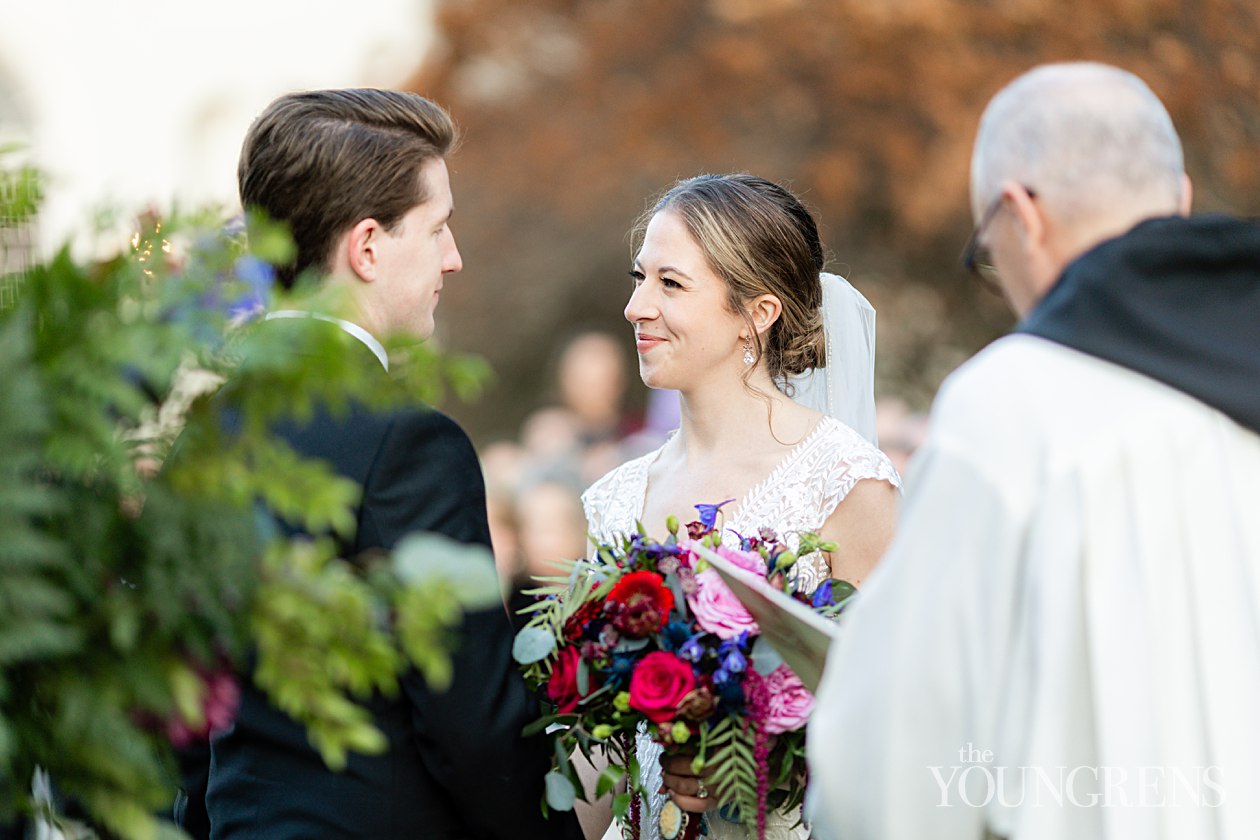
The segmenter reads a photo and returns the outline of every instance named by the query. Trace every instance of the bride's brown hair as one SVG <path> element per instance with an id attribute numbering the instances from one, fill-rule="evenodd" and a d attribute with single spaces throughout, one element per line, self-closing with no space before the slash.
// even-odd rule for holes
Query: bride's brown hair
<path id="1" fill-rule="evenodd" d="M 701 175 L 676 183 L 639 219 L 632 234 L 637 251 L 651 218 L 666 209 L 678 215 L 703 253 L 711 269 L 728 285 L 728 307 L 747 321 L 758 358 L 764 358 L 771 377 L 782 384 L 790 376 L 825 365 L 825 342 L 821 311 L 822 293 L 820 274 L 824 265 L 824 255 L 816 224 L 810 213 L 790 191 L 764 178 L 743 174 Z M 760 294 L 774 294 L 782 303 L 782 314 L 768 330 L 764 343 L 752 324 L 745 305 Z"/>

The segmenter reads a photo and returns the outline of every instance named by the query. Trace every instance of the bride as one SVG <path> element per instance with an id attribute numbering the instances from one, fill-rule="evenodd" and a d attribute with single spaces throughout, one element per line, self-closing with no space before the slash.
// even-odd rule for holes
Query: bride
<path id="1" fill-rule="evenodd" d="M 725 508 L 725 527 L 748 535 L 767 525 L 792 541 L 794 532 L 813 531 L 840 546 L 830 557 L 803 558 L 796 566 L 799 590 L 809 593 L 832 575 L 859 586 L 892 538 L 899 479 L 889 460 L 873 445 L 873 309 L 844 279 L 822 273 L 824 254 L 814 220 L 792 193 L 762 178 L 741 174 L 701 176 L 676 183 L 635 227 L 640 246 L 631 273 L 635 284 L 624 314 L 634 328 L 641 378 L 651 388 L 678 390 L 681 404 L 681 427 L 661 448 L 608 473 L 582 496 L 591 535 L 602 540 L 633 531 L 641 521 L 652 537 L 664 539 L 667 515 L 685 523 L 696 518 L 695 504 L 735 500 Z M 686 757 L 662 758 L 661 748 L 641 732 L 636 747 L 646 790 L 657 792 L 641 809 L 642 840 L 659 840 L 658 816 L 667 796 L 686 812 L 703 813 L 713 805 Z M 769 814 L 768 837 L 784 838 L 808 836 L 797 814 Z M 754 833 L 712 812 L 707 816 L 711 835 L 743 839 Z M 588 836 L 599 837 L 611 820 L 607 807 L 580 811 Z"/>

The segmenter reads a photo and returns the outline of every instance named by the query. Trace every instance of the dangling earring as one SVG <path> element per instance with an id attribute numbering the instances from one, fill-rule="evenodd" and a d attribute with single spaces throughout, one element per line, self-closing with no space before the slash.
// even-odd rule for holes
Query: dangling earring
<path id="1" fill-rule="evenodd" d="M 752 348 L 750 339 L 746 339 L 743 348 L 743 361 L 745 364 L 750 366 L 754 364 L 756 360 Z"/>

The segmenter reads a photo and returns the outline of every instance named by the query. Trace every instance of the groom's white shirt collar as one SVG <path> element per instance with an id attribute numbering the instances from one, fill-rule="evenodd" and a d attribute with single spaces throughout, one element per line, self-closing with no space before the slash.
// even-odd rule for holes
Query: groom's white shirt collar
<path id="1" fill-rule="evenodd" d="M 265 314 L 265 320 L 270 320 L 284 318 L 311 318 L 335 324 L 344 331 L 362 342 L 378 359 L 386 370 L 389 371 L 388 357 L 384 347 L 379 340 L 362 327 L 354 323 L 320 313 L 300 310 L 279 310 Z"/>

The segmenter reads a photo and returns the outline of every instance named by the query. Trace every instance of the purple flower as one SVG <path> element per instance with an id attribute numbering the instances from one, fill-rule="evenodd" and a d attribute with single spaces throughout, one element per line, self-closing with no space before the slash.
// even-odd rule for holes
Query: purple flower
<path id="1" fill-rule="evenodd" d="M 246 253 L 237 259 L 234 266 L 234 272 L 251 290 L 260 296 L 264 296 L 272 290 L 275 282 L 275 270 L 268 262 Z"/>
<path id="2" fill-rule="evenodd" d="M 275 270 L 270 264 L 250 254 L 246 254 L 238 258 L 234 265 L 234 275 L 245 284 L 247 290 L 228 305 L 228 316 L 234 319 L 252 315 L 262 311 L 275 282 Z"/>
<path id="3" fill-rule="evenodd" d="M 704 526 L 706 530 L 712 530 L 716 523 L 718 511 L 725 505 L 735 501 L 735 499 L 729 499 L 717 504 L 699 504 L 695 505 L 700 517 L 699 521 Z"/>
<path id="4" fill-rule="evenodd" d="M 705 653 L 705 649 L 699 640 L 705 634 L 697 634 L 682 644 L 678 651 L 678 656 L 687 661 L 694 663 L 699 661 Z"/>
<path id="5" fill-rule="evenodd" d="M 730 650 L 722 661 L 721 668 L 732 673 L 742 673 L 746 667 L 746 658 L 737 650 Z"/>
<path id="6" fill-rule="evenodd" d="M 744 653 L 747 648 L 749 636 L 748 631 L 743 631 L 738 636 L 726 640 L 721 643 L 718 650 L 718 655 L 721 662 L 721 668 L 732 673 L 742 673 L 746 667 L 746 660 Z"/>
<path id="7" fill-rule="evenodd" d="M 833 606 L 835 603 L 832 590 L 833 588 L 833 579 L 827 579 L 820 585 L 814 593 L 811 602 L 812 606 L 816 609 Z"/>
<path id="8" fill-rule="evenodd" d="M 658 564 L 664 558 L 676 557 L 678 550 L 675 546 L 660 543 L 636 533 L 632 538 L 627 554 L 632 566 L 637 567 L 645 561 L 650 561 L 654 564 Z"/>

